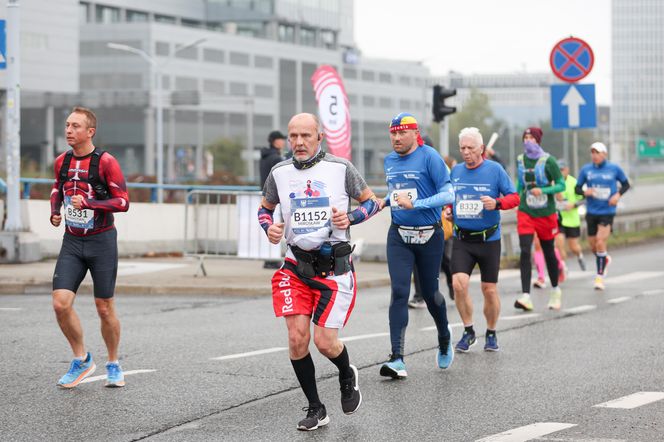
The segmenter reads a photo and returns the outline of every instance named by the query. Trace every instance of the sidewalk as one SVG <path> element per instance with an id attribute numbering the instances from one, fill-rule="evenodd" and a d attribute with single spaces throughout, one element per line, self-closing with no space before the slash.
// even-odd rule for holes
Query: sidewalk
<path id="1" fill-rule="evenodd" d="M 134 259 L 120 259 L 115 293 L 122 295 L 132 294 L 141 295 L 216 295 L 271 296 L 271 278 L 275 270 L 263 269 L 263 261 L 234 259 L 209 259 L 205 261 L 206 276 L 202 276 L 198 269 L 198 260 L 194 258 L 136 258 Z M 25 294 L 50 293 L 55 260 L 47 260 L 39 262 L 24 264 L 8 264 L 0 265 L 0 294 Z M 386 263 L 366 262 L 357 262 L 356 267 L 359 289 L 380 286 L 388 286 L 390 282 Z M 92 294 L 92 282 L 88 273 L 79 290 L 80 294 Z"/>

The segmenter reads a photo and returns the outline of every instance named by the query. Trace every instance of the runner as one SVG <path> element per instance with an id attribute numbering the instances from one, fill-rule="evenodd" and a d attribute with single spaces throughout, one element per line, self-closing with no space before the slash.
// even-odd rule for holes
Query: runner
<path id="1" fill-rule="evenodd" d="M 448 323 L 445 300 L 438 289 L 441 261 L 444 248 L 443 231 L 441 227 L 442 206 L 453 203 L 454 196 L 447 169 L 443 160 L 438 153 L 421 139 L 416 119 L 409 113 L 400 113 L 392 121 L 390 127 L 390 138 L 394 151 L 385 157 L 384 164 L 388 193 L 386 199 L 381 202 L 381 207 L 388 204 L 391 209 L 392 224 L 387 235 L 387 255 L 391 284 L 391 300 L 389 311 L 391 354 L 389 361 L 381 366 L 380 374 L 394 379 L 407 377 L 407 373 L 404 361 L 405 334 L 408 323 L 408 300 L 413 269 L 417 267 L 423 297 L 437 328 L 439 348 L 436 352 L 436 363 L 439 368 L 446 369 L 452 364 L 454 354 L 451 342 L 452 337 Z"/>
<path id="2" fill-rule="evenodd" d="M 120 324 L 115 311 L 114 293 L 118 263 L 117 232 L 114 226 L 113 212 L 126 212 L 130 206 L 125 180 L 117 160 L 109 154 L 95 147 L 92 140 L 96 132 L 97 118 L 91 110 L 76 106 L 66 120 L 66 141 L 73 148 L 57 158 L 54 165 L 55 179 L 50 198 L 51 211 L 50 223 L 57 228 L 62 222 L 61 208 L 64 203 L 65 215 L 65 233 L 53 277 L 53 306 L 59 326 L 71 346 L 74 356 L 68 372 L 58 381 L 57 385 L 64 388 L 73 388 L 96 370 L 92 354 L 85 349 L 81 322 L 73 307 L 76 294 L 80 284 L 89 270 L 93 280 L 96 310 L 101 321 L 101 332 L 108 351 L 106 387 L 123 387 L 125 383 L 122 369 L 118 361 L 118 350 L 120 335 Z"/>
<path id="3" fill-rule="evenodd" d="M 594 283 L 594 289 L 603 291 L 605 287 L 604 281 L 606 270 L 611 262 L 611 258 L 608 254 L 607 247 L 607 241 L 611 233 L 613 220 L 616 213 L 616 207 L 621 197 L 630 187 L 629 181 L 622 169 L 616 164 L 607 161 L 608 152 L 606 146 L 600 142 L 596 142 L 591 145 L 591 163 L 584 165 L 580 171 L 575 190 L 577 194 L 587 196 L 587 211 L 586 218 L 589 244 L 596 257 L 597 274 Z M 617 183 L 620 183 L 620 189 L 618 189 Z M 585 184 L 586 190 L 582 189 Z"/>
<path id="4" fill-rule="evenodd" d="M 262 204 L 258 212 L 259 222 L 273 244 L 278 244 L 285 235 L 288 248 L 284 264 L 272 277 L 273 308 L 277 317 L 284 317 L 288 331 L 289 351 L 292 366 L 308 402 L 306 417 L 298 423 L 297 429 L 311 431 L 329 423 L 326 408 L 318 396 L 314 362 L 308 350 L 311 336 L 311 321 L 314 325 L 314 342 L 319 352 L 330 360 L 339 370 L 342 409 L 345 414 L 353 414 L 362 402 L 357 368 L 350 364 L 347 348 L 338 338 L 339 330 L 347 323 L 354 306 L 357 288 L 349 241 L 349 227 L 367 220 L 379 210 L 379 205 L 374 195 L 356 169 L 350 162 L 325 153 L 321 147 L 323 136 L 318 118 L 310 113 L 294 115 L 288 126 L 288 139 L 294 156 L 274 166 L 265 183 Z M 279 203 L 284 223 L 274 223 L 273 213 Z M 351 197 L 360 202 L 360 208 L 347 212 Z"/>
<path id="5" fill-rule="evenodd" d="M 534 235 L 537 234 L 543 251 L 552 288 L 548 309 L 560 310 L 562 293 L 558 283 L 558 261 L 554 249 L 554 239 L 558 231 L 558 223 L 555 205 L 555 194 L 564 190 L 564 182 L 555 158 L 544 151 L 540 145 L 543 134 L 539 127 L 532 127 L 525 130 L 523 135 L 524 153 L 518 156 L 517 161 L 518 178 L 517 187 L 520 198 L 519 209 L 517 213 L 517 228 L 520 244 L 520 263 L 522 294 L 515 302 L 514 307 L 531 312 L 533 305 L 530 296 L 530 289 L 532 268 L 531 259 L 531 251 Z"/>
<path id="6" fill-rule="evenodd" d="M 462 129 L 459 135 L 459 146 L 464 163 L 454 167 L 451 174 L 456 199 L 452 212 L 446 209 L 446 216 L 450 219 L 453 212 L 455 238 L 452 267 L 456 305 L 464 325 L 464 334 L 455 347 L 457 352 L 468 352 L 476 342 L 476 336 L 473 324 L 473 304 L 468 292 L 470 276 L 475 266 L 479 265 L 481 277 L 481 288 L 484 298 L 484 313 L 487 325 L 484 350 L 489 351 L 499 351 L 496 333 L 497 322 L 500 312 L 500 301 L 497 286 L 501 254 L 500 210 L 512 209 L 518 205 L 519 197 L 508 175 L 500 164 L 483 158 L 484 145 L 482 136 L 477 128 L 472 127 Z"/>
<path id="7" fill-rule="evenodd" d="M 556 249 L 560 250 L 561 260 L 564 262 L 567 257 L 564 240 L 566 238 L 568 247 L 577 258 L 578 263 L 581 270 L 585 271 L 586 267 L 581 247 L 579 243 L 580 231 L 580 219 L 578 207 L 583 204 L 583 197 L 576 194 L 575 190 L 577 182 L 576 178 L 569 173 L 569 168 L 566 162 L 561 159 L 558 163 L 565 182 L 565 191 L 556 195 L 556 202 L 559 213 L 559 222 L 560 232 L 556 237 Z"/>

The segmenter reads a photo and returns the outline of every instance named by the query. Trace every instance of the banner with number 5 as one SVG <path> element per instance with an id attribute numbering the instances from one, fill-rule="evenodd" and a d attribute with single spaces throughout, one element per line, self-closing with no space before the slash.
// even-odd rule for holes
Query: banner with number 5
<path id="1" fill-rule="evenodd" d="M 341 79 L 336 70 L 328 65 L 321 65 L 314 73 L 311 79 L 319 109 L 319 114 L 327 142 L 329 153 L 351 161 L 351 125 L 348 99 Z"/>

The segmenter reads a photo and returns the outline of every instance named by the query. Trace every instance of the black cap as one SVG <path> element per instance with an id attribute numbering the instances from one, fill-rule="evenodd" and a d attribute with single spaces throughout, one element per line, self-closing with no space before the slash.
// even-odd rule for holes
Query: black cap
<path id="1" fill-rule="evenodd" d="M 276 130 L 271 132 L 270 133 L 268 137 L 268 141 L 271 145 L 275 140 L 280 139 L 286 139 L 286 136 L 281 133 L 280 131 Z"/>

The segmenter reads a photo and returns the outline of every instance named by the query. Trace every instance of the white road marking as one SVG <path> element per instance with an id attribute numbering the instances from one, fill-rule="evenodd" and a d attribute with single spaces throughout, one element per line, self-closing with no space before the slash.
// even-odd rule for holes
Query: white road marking
<path id="1" fill-rule="evenodd" d="M 426 327 L 418 329 L 421 331 L 428 331 L 437 330 L 437 327 L 435 326 L 429 326 L 431 327 Z M 458 328 L 463 327 L 463 323 L 451 323 L 448 325 L 452 328 Z"/>
<path id="2" fill-rule="evenodd" d="M 652 290 L 648 290 L 641 293 L 646 296 L 657 295 L 664 293 L 664 289 L 656 289 Z"/>
<path id="3" fill-rule="evenodd" d="M 598 307 L 594 305 L 582 305 L 580 306 L 579 306 L 563 310 L 564 313 L 569 313 L 574 314 L 583 313 L 589 311 L 594 310 Z"/>
<path id="4" fill-rule="evenodd" d="M 142 262 L 120 261 L 118 264 L 118 276 L 123 276 L 141 274 L 169 270 L 177 268 L 186 267 L 188 264 L 166 263 L 154 263 Z"/>
<path id="5" fill-rule="evenodd" d="M 0 307 L 0 311 L 19 311 L 23 309 L 21 308 L 14 308 L 4 307 Z"/>
<path id="6" fill-rule="evenodd" d="M 213 360 L 227 360 L 253 356 L 283 351 L 289 349 L 286 347 L 275 347 L 271 348 L 243 353 L 217 357 L 210 359 Z"/>
<path id="7" fill-rule="evenodd" d="M 151 369 L 142 369 L 140 370 L 133 370 L 125 371 L 123 372 L 125 376 L 129 375 L 154 372 L 157 370 Z M 97 381 L 102 380 L 106 380 L 107 376 L 107 375 L 103 374 L 105 375 L 101 375 L 89 377 L 80 382 L 83 383 L 88 383 Z"/>
<path id="8" fill-rule="evenodd" d="M 368 339 L 378 337 L 382 337 L 389 336 L 389 332 L 383 332 L 381 333 L 377 333 L 361 335 L 345 337 L 339 339 L 343 342 L 348 342 L 357 340 Z"/>
<path id="9" fill-rule="evenodd" d="M 511 320 L 515 320 L 528 319 L 532 318 L 539 317 L 542 315 L 538 313 L 529 313 L 527 314 L 516 315 L 508 316 L 503 316 L 499 317 L 499 321 L 502 320 L 510 321 Z"/>
<path id="10" fill-rule="evenodd" d="M 612 298 L 607 300 L 607 303 L 613 304 L 617 304 L 628 301 L 633 298 L 629 297 L 631 296 L 622 296 L 624 297 Z"/>
<path id="11" fill-rule="evenodd" d="M 621 284 L 659 277 L 664 275 L 664 272 L 650 271 L 641 271 L 637 272 L 633 272 L 615 277 L 611 277 L 606 279 L 607 283 L 612 284 Z"/>
<path id="12" fill-rule="evenodd" d="M 634 394 L 596 405 L 593 407 L 628 409 L 632 409 L 658 401 L 664 399 L 664 392 L 639 392 Z"/>
<path id="13" fill-rule="evenodd" d="M 523 442 L 576 426 L 576 424 L 546 422 L 544 423 L 537 423 L 517 428 L 480 439 L 476 442 Z"/>

